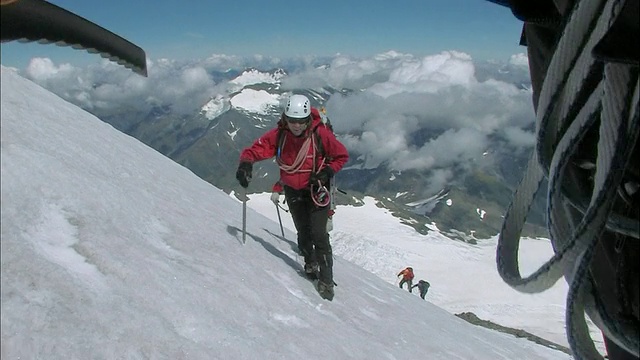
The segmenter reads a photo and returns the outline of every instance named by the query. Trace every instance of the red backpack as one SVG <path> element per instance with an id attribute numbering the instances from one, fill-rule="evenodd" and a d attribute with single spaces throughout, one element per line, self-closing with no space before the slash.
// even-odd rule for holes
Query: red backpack
<path id="1" fill-rule="evenodd" d="M 414 276 L 413 269 L 410 267 L 406 267 L 401 273 L 403 274 L 403 278 L 410 280 L 413 280 Z"/>

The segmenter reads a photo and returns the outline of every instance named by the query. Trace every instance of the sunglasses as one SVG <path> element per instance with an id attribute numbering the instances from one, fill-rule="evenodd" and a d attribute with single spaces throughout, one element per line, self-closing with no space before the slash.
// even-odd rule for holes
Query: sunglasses
<path id="1" fill-rule="evenodd" d="M 311 120 L 310 116 L 308 116 L 304 118 L 294 118 L 286 116 L 285 117 L 285 118 L 288 123 L 297 124 L 303 124 L 307 123 Z"/>

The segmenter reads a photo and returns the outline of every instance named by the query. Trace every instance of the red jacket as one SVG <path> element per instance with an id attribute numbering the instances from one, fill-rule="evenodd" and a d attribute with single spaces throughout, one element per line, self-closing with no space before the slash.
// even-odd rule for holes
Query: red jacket
<path id="1" fill-rule="evenodd" d="M 312 171 L 318 172 L 322 166 L 329 166 L 336 174 L 348 160 L 348 153 L 344 145 L 338 141 L 332 131 L 323 124 L 317 108 L 311 108 L 312 120 L 310 125 L 301 136 L 297 137 L 292 134 L 286 125 L 280 125 L 284 132 L 284 145 L 280 155 L 281 161 L 288 165 L 293 164 L 305 140 L 312 135 L 313 129 L 317 127 L 316 132 L 321 140 L 325 159 L 323 165 L 322 152 L 310 146 L 305 159 L 299 171 L 290 174 L 280 169 L 280 182 L 285 185 L 297 190 L 309 187 L 309 179 Z M 249 147 L 244 149 L 240 155 L 240 160 L 252 163 L 275 157 L 278 146 L 279 127 L 270 130 L 259 138 Z M 316 151 L 316 169 L 313 169 L 313 151 Z"/>
<path id="2" fill-rule="evenodd" d="M 403 279 L 408 280 L 413 280 L 414 276 L 413 270 L 409 268 L 405 268 L 405 269 L 401 271 L 398 275 L 399 276 L 403 275 Z"/>

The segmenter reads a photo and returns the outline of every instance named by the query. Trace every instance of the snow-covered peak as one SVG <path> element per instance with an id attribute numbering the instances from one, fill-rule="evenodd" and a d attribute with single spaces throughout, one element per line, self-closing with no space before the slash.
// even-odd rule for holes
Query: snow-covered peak
<path id="1" fill-rule="evenodd" d="M 221 95 L 217 95 L 208 102 L 202 107 L 201 112 L 207 119 L 212 120 L 227 111 L 230 107 L 229 99 L 227 99 Z"/>
<path id="2" fill-rule="evenodd" d="M 277 108 L 280 106 L 279 95 L 270 93 L 264 90 L 244 89 L 242 91 L 231 98 L 230 102 L 233 107 L 250 112 L 263 115 L 267 115 L 273 108 Z"/>
<path id="3" fill-rule="evenodd" d="M 201 112 L 207 119 L 212 120 L 229 110 L 232 107 L 244 111 L 254 113 L 260 115 L 265 115 L 269 114 L 271 109 L 280 105 L 280 95 L 272 94 L 265 90 L 258 90 L 247 88 L 248 86 L 258 84 L 278 84 L 281 78 L 287 75 L 283 70 L 279 69 L 271 73 L 262 72 L 252 69 L 243 72 L 241 75 L 229 81 L 229 86 L 228 93 L 238 93 L 229 98 L 220 95 L 216 95 L 201 108 Z"/>

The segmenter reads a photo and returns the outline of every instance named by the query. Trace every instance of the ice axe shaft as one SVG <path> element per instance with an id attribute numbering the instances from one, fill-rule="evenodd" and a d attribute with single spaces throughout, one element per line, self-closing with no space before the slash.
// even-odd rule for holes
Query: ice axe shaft
<path id="1" fill-rule="evenodd" d="M 280 213 L 278 204 L 275 204 L 277 212 L 279 223 L 283 239 L 285 237 L 283 227 Z"/>
<path id="2" fill-rule="evenodd" d="M 243 192 L 243 207 L 242 236 L 243 244 L 247 243 L 246 242 L 246 204 L 247 200 L 246 189 L 244 189 Z"/>

